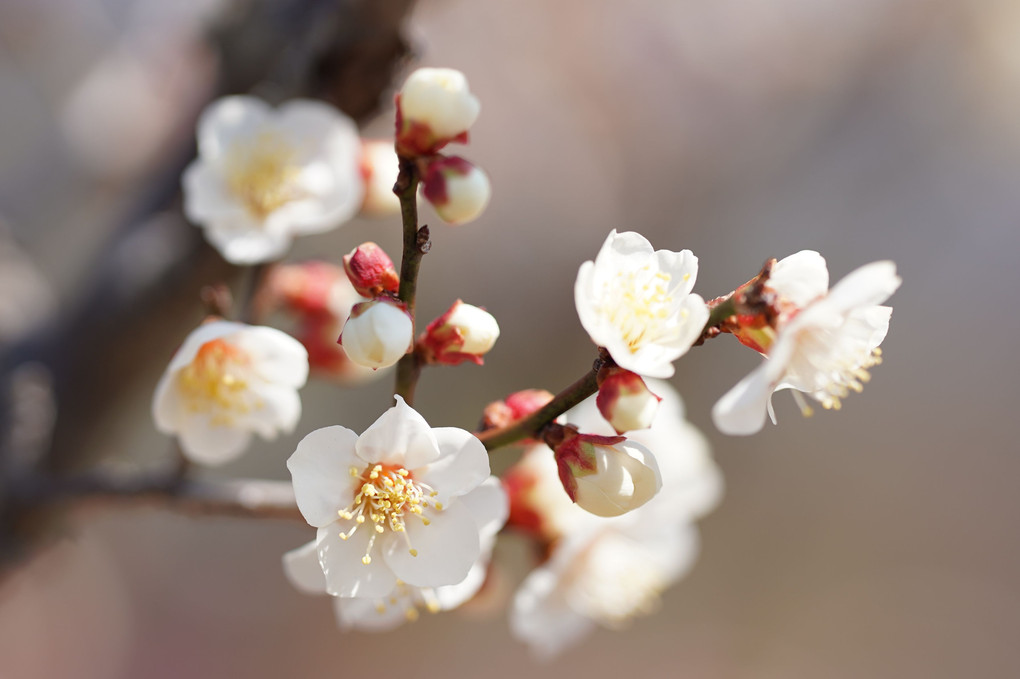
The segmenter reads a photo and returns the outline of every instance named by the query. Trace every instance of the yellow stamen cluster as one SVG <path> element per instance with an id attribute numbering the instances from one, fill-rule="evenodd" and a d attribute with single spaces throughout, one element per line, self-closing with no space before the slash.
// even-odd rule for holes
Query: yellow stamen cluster
<path id="1" fill-rule="evenodd" d="M 820 401 L 823 409 L 840 410 L 842 406 L 841 400 L 849 395 L 851 391 L 859 393 L 863 390 L 863 385 L 870 381 L 871 377 L 868 369 L 881 363 L 881 349 L 876 347 L 860 360 L 848 365 L 841 371 L 833 373 L 825 388 L 826 394 Z"/>
<path id="2" fill-rule="evenodd" d="M 234 147 L 227 158 L 227 182 L 230 189 L 244 204 L 251 214 L 261 220 L 287 203 L 302 197 L 302 193 L 295 183 L 301 169 L 294 162 L 295 150 L 277 136 L 269 133 L 263 133 L 249 146 Z"/>
<path id="3" fill-rule="evenodd" d="M 190 364 L 181 370 L 178 376 L 178 383 L 188 408 L 195 412 L 208 412 L 212 414 L 213 422 L 226 424 L 231 421 L 231 415 L 249 412 L 255 404 L 251 403 L 251 397 L 245 377 L 245 369 L 251 358 L 243 351 L 221 338 L 204 343 Z"/>
<path id="4" fill-rule="evenodd" d="M 443 510 L 442 504 L 431 499 L 439 494 L 425 484 L 415 481 L 409 471 L 402 467 L 380 464 L 376 464 L 362 469 L 350 467 L 350 476 L 361 479 L 361 485 L 352 504 L 338 513 L 341 520 L 352 521 L 354 525 L 348 531 L 340 533 L 339 538 L 348 540 L 363 524 L 369 524 L 373 532 L 362 560 L 365 565 L 372 563 L 371 551 L 377 536 L 388 531 L 402 534 L 408 545 L 409 553 L 417 557 L 417 550 L 411 547 L 406 530 L 406 520 L 413 516 L 421 520 L 424 526 L 430 525 L 430 519 L 424 515 L 424 510 L 431 506 L 436 510 Z"/>
<path id="5" fill-rule="evenodd" d="M 649 275 L 650 270 L 647 265 L 635 271 L 619 271 L 613 284 L 607 284 L 604 293 L 605 303 L 603 307 L 611 323 L 619 329 L 631 352 L 637 352 L 644 343 L 656 341 L 666 334 L 666 324 L 672 315 L 674 306 L 673 289 L 670 285 L 672 277 L 668 273 L 659 272 Z"/>

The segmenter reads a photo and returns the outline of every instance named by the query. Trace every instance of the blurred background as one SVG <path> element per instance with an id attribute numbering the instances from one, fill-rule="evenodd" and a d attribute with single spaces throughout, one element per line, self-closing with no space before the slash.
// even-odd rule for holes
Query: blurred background
<path id="1" fill-rule="evenodd" d="M 620 632 L 600 631 L 550 664 L 536 664 L 510 636 L 502 611 L 443 614 L 384 635 L 339 634 L 328 601 L 297 594 L 283 578 L 278 556 L 312 538 L 312 529 L 296 523 L 185 517 L 155 508 L 121 511 L 96 507 L 59 518 L 57 532 L 0 585 L 0 675 L 3 679 L 333 676 L 554 677 L 568 671 L 603 676 L 719 678 L 1020 676 L 1020 458 L 1012 429 L 1020 396 L 1016 253 L 1020 251 L 1020 8 L 1016 0 L 633 0 L 520 0 L 320 1 L 2 0 L 0 21 L 0 346 L 8 355 L 53 363 L 60 406 L 48 465 L 59 470 L 101 465 L 122 471 L 162 460 L 170 449 L 148 417 L 151 392 L 174 348 L 202 317 L 197 290 L 232 273 L 176 208 L 177 175 L 193 153 L 194 117 L 216 93 L 251 90 L 273 99 L 309 91 L 340 102 L 374 137 L 391 134 L 391 88 L 413 64 L 448 66 L 464 70 L 484 109 L 464 154 L 489 171 L 495 194 L 484 218 L 460 229 L 433 223 L 433 248 L 422 264 L 419 313 L 437 316 L 458 296 L 487 307 L 501 322 L 502 338 L 482 368 L 425 371 L 416 404 L 433 426 L 473 426 L 484 403 L 525 387 L 561 388 L 588 369 L 595 354 L 573 311 L 572 283 L 581 262 L 594 256 L 610 229 L 641 231 L 657 248 L 694 250 L 701 262 L 696 291 L 710 299 L 754 276 L 764 259 L 813 248 L 826 256 L 833 280 L 875 259 L 895 259 L 903 279 L 881 365 L 862 395 L 849 397 L 842 411 L 804 419 L 786 395 L 776 397 L 779 425 L 750 438 L 726 438 L 712 428 L 709 412 L 713 402 L 757 363 L 757 357 L 724 336 L 681 359 L 675 380 L 694 423 L 708 435 L 728 486 L 721 506 L 701 523 L 701 556 L 689 577 L 667 593 L 661 610 Z M 361 432 L 390 402 L 388 377 L 355 392 L 314 381 L 302 391 L 306 414 L 294 435 L 256 446 L 240 461 L 206 475 L 287 479 L 284 461 L 305 432 L 337 422 Z M 397 253 L 400 229 L 393 219 L 353 223 L 297 242 L 290 256 L 334 259 L 369 238 Z M 496 548 L 507 595 L 529 567 L 522 544 L 510 538 Z M 391 31 L 400 30 L 415 58 L 399 62 L 405 46 Z"/>

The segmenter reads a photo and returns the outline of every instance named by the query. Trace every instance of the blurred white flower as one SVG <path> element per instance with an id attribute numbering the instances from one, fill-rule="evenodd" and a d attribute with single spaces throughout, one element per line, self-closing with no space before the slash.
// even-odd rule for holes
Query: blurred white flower
<path id="1" fill-rule="evenodd" d="M 354 122 L 325 102 L 293 99 L 275 110 L 256 97 L 232 96 L 217 100 L 206 109 L 198 123 L 198 157 L 183 174 L 184 210 L 189 220 L 204 227 L 207 238 L 229 262 L 241 265 L 275 260 L 284 254 L 294 236 L 328 231 L 355 216 L 362 204 L 365 189 L 361 171 L 361 143 Z"/>
<path id="2" fill-rule="evenodd" d="M 156 388 L 152 408 L 155 424 L 162 433 L 178 435 L 181 448 L 188 458 L 199 463 L 213 465 L 225 463 L 241 454 L 255 433 L 266 439 L 274 439 L 279 432 L 292 432 L 301 414 L 301 403 L 296 389 L 304 385 L 308 374 L 307 352 L 299 342 L 283 332 L 271 328 L 224 321 L 205 323 L 191 333 L 172 359 Z"/>
<path id="3" fill-rule="evenodd" d="M 684 355 L 700 335 L 710 312 L 701 297 L 691 292 L 697 278 L 698 260 L 688 249 L 678 253 L 664 250 L 655 251 L 644 237 L 634 232 L 618 233 L 613 229 L 594 261 L 585 262 L 580 268 L 575 285 L 575 303 L 581 323 L 596 345 L 606 348 L 617 364 L 640 375 L 654 377 L 669 377 L 675 372 L 671 362 Z"/>
<path id="4" fill-rule="evenodd" d="M 462 499 L 490 476 L 488 454 L 479 440 L 467 431 L 454 428 L 433 428 L 397 395 L 395 404 L 360 436 L 339 425 L 316 430 L 304 438 L 286 464 L 292 475 L 297 505 L 308 523 L 317 528 L 316 549 L 326 580 L 326 592 L 339 597 L 387 597 L 400 582 L 417 587 L 436 587 L 463 582 L 481 554 L 481 530 L 473 515 L 479 510 Z"/>
<path id="5" fill-rule="evenodd" d="M 677 582 L 689 569 L 698 552 L 698 537 L 692 522 L 712 509 L 721 497 L 722 480 L 703 435 L 685 419 L 682 399 L 668 383 L 652 380 L 648 386 L 663 397 L 660 408 L 650 428 L 629 435 L 655 453 L 662 479 L 662 490 L 646 504 L 620 517 L 599 518 L 571 504 L 559 483 L 553 456 L 545 445 L 531 448 L 510 475 L 512 516 L 530 513 L 539 534 L 554 543 L 550 559 L 527 577 L 515 597 L 511 612 L 511 630 L 540 657 L 549 657 L 572 645 L 597 626 L 619 628 L 635 617 L 655 611 L 662 591 Z M 609 435 L 613 430 L 600 416 L 593 397 L 566 413 L 568 421 L 585 429 Z M 521 480 L 521 465 L 527 480 Z"/>
<path id="6" fill-rule="evenodd" d="M 775 423 L 770 397 L 777 390 L 792 388 L 803 413 L 807 416 L 812 411 L 799 392 L 804 392 L 827 409 L 839 409 L 843 398 L 851 391 L 859 391 L 870 378 L 869 368 L 880 362 L 880 345 L 887 334 L 892 308 L 880 305 L 901 285 L 893 262 L 883 261 L 868 264 L 847 275 L 826 294 L 821 284 L 828 282 L 823 259 L 819 270 L 817 253 L 799 253 L 776 264 L 780 271 L 779 279 L 770 278 L 770 285 L 784 298 L 791 300 L 795 307 L 782 313 L 774 333 L 759 348 L 767 359 L 719 400 L 712 410 L 713 421 L 722 432 L 733 435 L 750 435 L 762 429 L 767 412 Z M 783 264 L 794 257 L 796 266 Z M 797 303 L 804 300 L 803 309 Z"/>
<path id="7" fill-rule="evenodd" d="M 497 533 L 506 521 L 508 509 L 506 495 L 498 479 L 491 477 L 459 499 L 468 507 L 479 530 L 481 553 L 464 580 L 456 584 L 434 587 L 417 587 L 399 581 L 388 595 L 377 597 L 334 597 L 333 601 L 338 622 L 342 629 L 358 629 L 368 631 L 385 631 L 418 618 L 422 609 L 432 613 L 454 609 L 472 598 L 484 584 L 488 566 Z M 326 578 L 319 560 L 318 549 L 314 541 L 284 554 L 283 562 L 286 575 L 295 587 L 309 594 L 325 594 L 327 590 Z"/>
<path id="8" fill-rule="evenodd" d="M 393 189 L 399 175 L 399 163 L 392 140 L 380 140 L 372 139 L 363 141 L 362 170 L 366 184 L 365 196 L 361 210 L 363 214 L 379 217 L 400 214 L 400 202 Z"/>

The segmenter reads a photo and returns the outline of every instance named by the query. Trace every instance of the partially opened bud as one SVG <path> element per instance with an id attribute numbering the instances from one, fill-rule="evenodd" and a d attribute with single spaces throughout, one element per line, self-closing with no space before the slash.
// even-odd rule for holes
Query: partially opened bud
<path id="1" fill-rule="evenodd" d="M 481 103 L 469 91 L 467 81 L 463 73 L 452 69 L 438 68 L 422 68 L 415 71 L 407 78 L 397 98 L 396 147 L 401 155 L 409 157 L 432 154 L 452 141 L 466 142 L 468 130 L 478 117 Z"/>
<path id="2" fill-rule="evenodd" d="M 431 322 L 419 340 L 429 361 L 449 365 L 456 365 L 468 360 L 480 365 L 484 362 L 482 356 L 492 348 L 499 335 L 499 327 L 494 317 L 482 309 L 457 300 L 444 314 Z"/>
<path id="3" fill-rule="evenodd" d="M 413 325 L 410 315 L 397 302 L 384 299 L 377 299 L 355 305 L 349 318 L 345 324 L 339 340 L 348 356 L 354 362 L 366 367 L 377 369 L 395 364 L 410 348 L 413 335 Z"/>
<path id="4" fill-rule="evenodd" d="M 400 203 L 393 189 L 399 175 L 399 163 L 392 140 L 363 140 L 361 168 L 365 184 L 365 194 L 361 209 L 362 214 L 373 216 L 387 216 L 399 213 Z"/>
<path id="5" fill-rule="evenodd" d="M 382 248 L 373 242 L 367 242 L 360 245 L 353 251 L 343 257 L 344 270 L 358 294 L 367 297 L 376 297 L 385 292 L 397 293 L 399 286 L 399 276 L 392 261 Z"/>
<path id="6" fill-rule="evenodd" d="M 487 175 L 479 168 L 465 159 L 455 156 L 441 158 L 430 163 L 423 178 L 423 195 L 432 204 L 440 218 L 452 225 L 459 225 L 472 221 L 481 215 L 488 203 L 491 196 L 491 186 Z"/>
<path id="7" fill-rule="evenodd" d="M 643 505 L 655 495 L 661 486 L 661 478 L 655 458 L 647 448 L 624 437 L 610 437 L 579 433 L 571 427 L 566 427 L 562 442 L 555 447 L 555 456 L 561 481 L 567 493 L 578 506 L 595 515 L 606 517 L 621 515 Z"/>
<path id="8" fill-rule="evenodd" d="M 483 410 L 482 430 L 508 426 L 532 414 L 550 402 L 555 397 L 552 393 L 543 389 L 528 389 L 513 393 L 502 400 L 489 403 Z"/>
<path id="9" fill-rule="evenodd" d="M 657 412 L 661 398 L 650 391 L 641 377 L 633 372 L 614 366 L 601 369 L 598 375 L 599 391 L 596 400 L 597 407 L 604 418 L 611 424 L 618 434 L 650 427 Z"/>

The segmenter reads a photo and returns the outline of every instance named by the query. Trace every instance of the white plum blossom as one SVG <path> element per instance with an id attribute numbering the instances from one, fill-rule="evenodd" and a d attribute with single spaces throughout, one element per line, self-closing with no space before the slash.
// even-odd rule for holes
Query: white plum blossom
<path id="1" fill-rule="evenodd" d="M 398 581 L 391 593 L 380 597 L 332 597 L 339 626 L 343 629 L 358 629 L 366 631 L 385 631 L 418 618 L 421 609 L 432 613 L 454 609 L 471 599 L 485 583 L 488 565 L 497 534 L 506 521 L 508 508 L 506 494 L 497 478 L 491 476 L 476 488 L 461 497 L 460 501 L 467 505 L 479 529 L 481 553 L 464 580 L 456 584 L 434 587 L 418 587 Z M 283 557 L 285 573 L 295 587 L 309 594 L 325 594 L 327 590 L 326 578 L 319 561 L 317 544 L 313 541 L 287 553 Z"/>
<path id="2" fill-rule="evenodd" d="M 638 440 L 655 453 L 662 479 L 662 490 L 644 505 L 620 517 L 602 518 L 591 515 L 570 502 L 556 477 L 556 466 L 548 447 L 535 446 L 521 459 L 531 483 L 518 485 L 519 498 L 540 518 L 539 533 L 554 544 L 550 559 L 527 576 L 513 600 L 510 619 L 511 629 L 538 657 L 550 658 L 598 627 L 617 629 L 657 608 L 661 594 L 685 575 L 698 555 L 698 537 L 694 521 L 714 508 L 721 497 L 722 480 L 703 435 L 685 419 L 683 405 L 678 394 L 666 382 L 652 381 L 648 386 L 663 397 L 660 408 L 650 428 L 632 433 L 628 438 Z M 567 420 L 585 429 L 609 435 L 613 430 L 600 416 L 592 398 L 567 412 Z"/>
<path id="3" fill-rule="evenodd" d="M 365 177 L 366 190 L 361 210 L 362 214 L 377 217 L 383 217 L 400 213 L 400 202 L 393 189 L 399 174 L 399 163 L 392 140 L 372 140 L 364 140 L 362 154 L 362 172 Z"/>
<path id="4" fill-rule="evenodd" d="M 247 446 L 253 432 L 266 439 L 274 439 L 279 432 L 291 432 L 300 418 L 301 406 L 297 391 L 306 381 L 309 369 L 307 353 L 301 343 L 279 330 L 220 320 L 207 323 L 193 331 L 174 355 L 156 388 L 152 408 L 155 424 L 161 432 L 178 436 L 181 449 L 189 459 L 202 464 L 222 464 L 239 456 Z"/>
<path id="5" fill-rule="evenodd" d="M 380 298 L 355 305 L 343 328 L 341 335 L 341 343 L 349 359 L 362 366 L 375 369 L 388 367 L 396 363 L 410 348 L 413 338 L 413 324 L 410 316 L 404 309 L 384 298 Z"/>
<path id="6" fill-rule="evenodd" d="M 490 476 L 488 456 L 483 444 L 469 432 L 455 428 L 430 428 L 426 421 L 397 395 L 395 404 L 360 436 L 339 425 L 313 431 L 302 440 L 286 464 L 293 478 L 297 506 L 308 523 L 317 528 L 316 548 L 326 581 L 326 591 L 336 597 L 387 597 L 400 582 L 416 587 L 437 587 L 462 583 L 481 554 L 481 527 L 474 517 L 478 509 L 462 499 Z"/>
<path id="7" fill-rule="evenodd" d="M 762 429 L 767 413 L 775 423 L 771 397 L 776 390 L 792 389 L 803 413 L 808 416 L 812 411 L 799 392 L 804 392 L 827 409 L 839 409 L 843 398 L 853 391 L 859 391 L 870 378 L 868 369 L 881 361 L 879 346 L 887 334 L 892 308 L 880 305 L 893 294 L 901 282 L 892 261 L 879 261 L 864 266 L 849 274 L 826 293 L 827 271 L 819 255 L 806 251 L 782 260 L 775 265 L 780 275 L 770 277 L 769 284 L 780 297 L 780 317 L 775 331 L 754 340 L 767 359 L 720 399 L 712 410 L 713 419 L 719 430 L 732 435 L 750 435 Z M 789 302 L 788 308 L 783 308 L 783 299 Z"/>
<path id="8" fill-rule="evenodd" d="M 618 516 L 634 510 L 649 501 L 661 488 L 661 478 L 654 455 L 644 446 L 624 437 L 607 437 L 568 431 L 568 437 L 554 449 L 560 476 L 568 496 L 581 508 L 597 516 L 606 517 Z"/>
<path id="9" fill-rule="evenodd" d="M 189 220 L 204 227 L 207 240 L 232 264 L 251 264 L 277 259 L 286 252 L 294 236 L 328 231 L 352 218 L 361 207 L 365 191 L 361 167 L 361 143 L 354 121 L 323 101 L 293 99 L 276 109 L 251 96 L 228 96 L 213 102 L 202 114 L 197 129 L 198 157 L 183 173 L 184 211 Z"/>
<path id="10" fill-rule="evenodd" d="M 710 314 L 702 298 L 691 292 L 698 273 L 698 259 L 688 250 L 674 252 L 663 250 L 655 251 L 644 237 L 634 232 L 618 233 L 612 230 L 593 263 L 589 261 L 581 265 L 575 284 L 575 303 L 581 323 L 595 344 L 608 350 L 616 364 L 643 376 L 666 378 L 674 374 L 672 362 L 687 352 L 700 335 Z"/>

